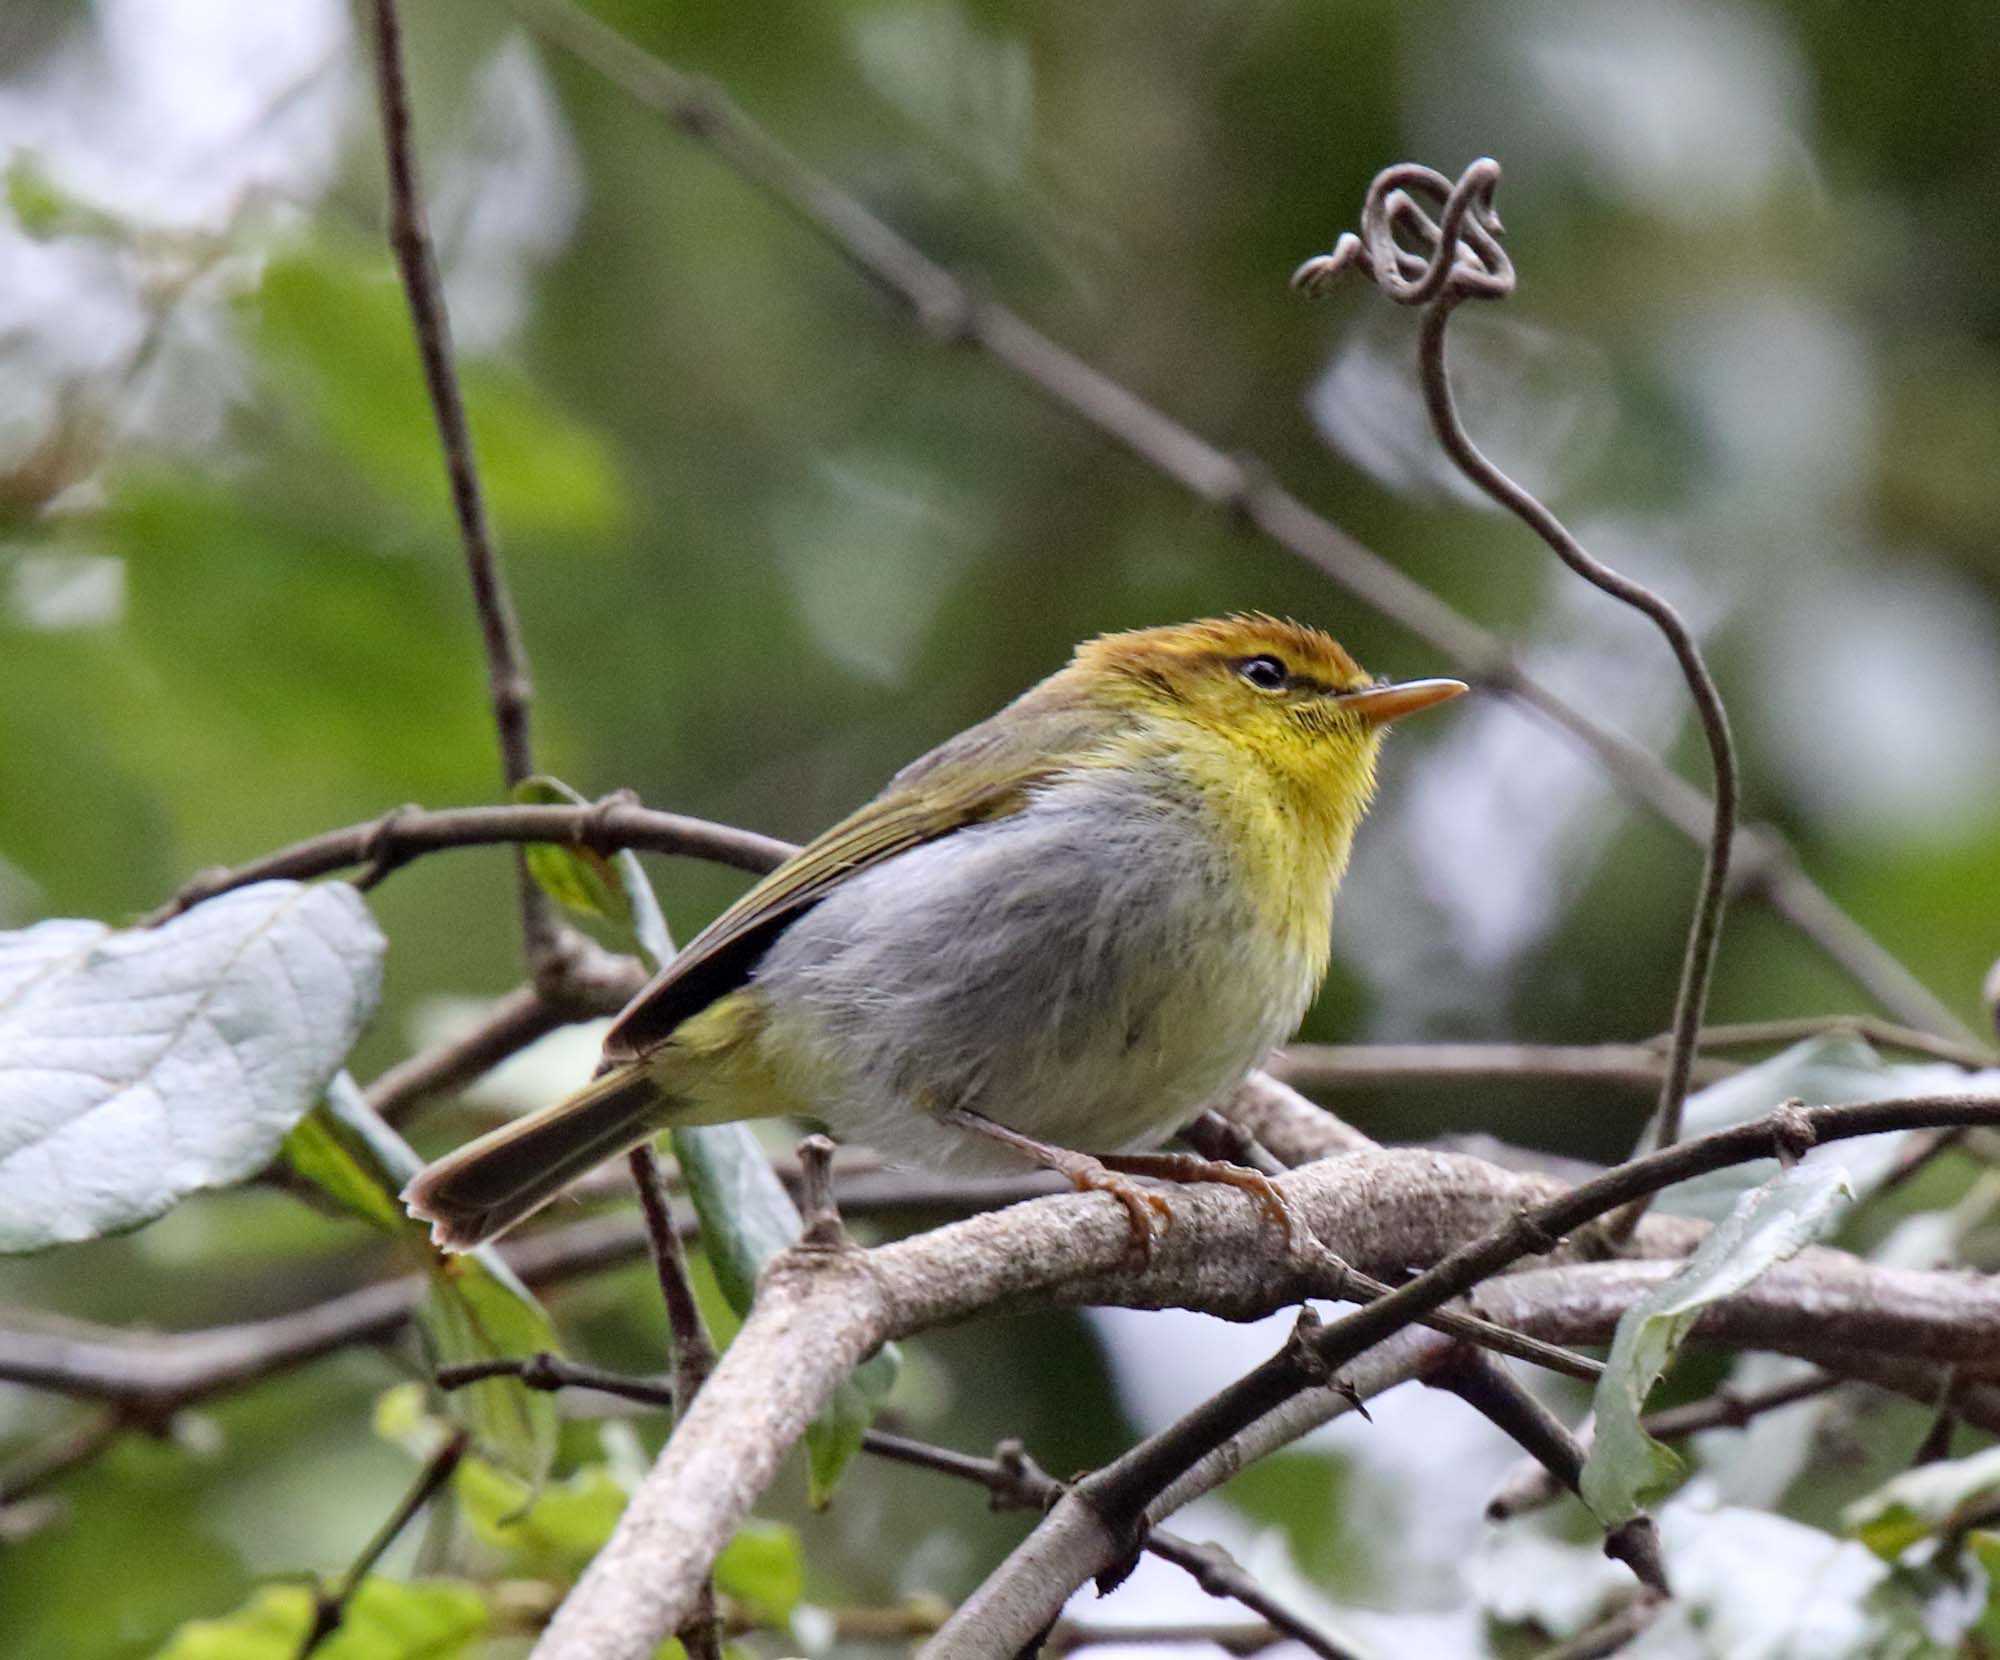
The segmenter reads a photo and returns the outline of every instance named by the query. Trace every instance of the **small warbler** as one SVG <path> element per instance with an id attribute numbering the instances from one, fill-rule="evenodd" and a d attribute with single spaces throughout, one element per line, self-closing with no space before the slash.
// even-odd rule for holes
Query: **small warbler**
<path id="1" fill-rule="evenodd" d="M 964 1172 L 1041 1165 L 1122 1200 L 1146 1246 L 1162 1205 L 1129 1175 L 1227 1181 L 1253 1189 L 1284 1218 L 1273 1188 L 1254 1172 L 1188 1155 L 1145 1154 L 1232 1087 L 1299 1023 L 1328 966 L 1332 901 L 1373 788 L 1384 723 L 1465 691 L 1456 679 L 1378 683 L 1324 632 L 1259 614 L 1098 637 L 1078 647 L 1071 662 L 1002 710 L 901 770 L 880 795 L 773 871 L 694 939 L 625 1009 L 606 1037 L 599 1076 L 576 1095 L 464 1146 L 418 1174 L 404 1198 L 444 1247 L 464 1250 L 514 1225 L 587 1169 L 667 1128 L 779 1115 L 812 1118 L 895 1159 Z"/>

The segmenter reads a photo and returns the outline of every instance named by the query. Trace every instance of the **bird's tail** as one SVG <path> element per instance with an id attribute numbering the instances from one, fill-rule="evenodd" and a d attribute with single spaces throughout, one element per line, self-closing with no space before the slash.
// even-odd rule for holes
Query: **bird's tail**
<path id="1" fill-rule="evenodd" d="M 599 1163 L 641 1143 L 676 1115 L 671 1101 L 642 1066 L 625 1066 L 607 1072 L 567 1099 L 487 1134 L 428 1165 L 404 1189 L 402 1197 L 412 1215 L 432 1224 L 432 1238 L 442 1249 L 464 1251 L 494 1238 L 548 1202 L 569 1183 Z"/>

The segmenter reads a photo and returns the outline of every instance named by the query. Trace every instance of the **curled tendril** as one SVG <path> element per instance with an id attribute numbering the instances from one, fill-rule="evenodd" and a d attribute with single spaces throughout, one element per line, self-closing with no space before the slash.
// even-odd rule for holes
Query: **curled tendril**
<path id="1" fill-rule="evenodd" d="M 1497 162 L 1485 157 L 1470 163 L 1455 184 L 1428 167 L 1405 162 L 1377 173 L 1364 200 L 1359 234 L 1343 233 L 1330 253 L 1306 261 L 1293 275 L 1293 286 L 1317 296 L 1347 269 L 1358 268 L 1396 303 L 1426 308 L 1418 347 L 1424 399 L 1440 444 L 1464 474 L 1499 505 L 1519 516 L 1578 576 L 1650 618 L 1673 649 L 1708 739 L 1715 779 L 1713 819 L 1703 876 L 1690 929 L 1673 1024 L 1673 1038 L 1654 1119 L 1659 1146 L 1677 1141 L 1729 884 L 1730 855 L 1736 832 L 1737 773 L 1726 711 L 1694 637 L 1670 602 L 1594 558 L 1549 508 L 1485 457 L 1466 430 L 1455 406 L 1445 360 L 1446 327 L 1455 308 L 1466 299 L 1506 297 L 1515 287 L 1515 273 L 1498 240 L 1502 228 L 1492 199 L 1501 173 Z M 1628 1239 L 1650 1198 L 1634 1200 L 1605 1225 L 1613 1241 Z M 1419 201 L 1420 196 L 1443 204 L 1434 222 Z"/>
<path id="2" fill-rule="evenodd" d="M 1466 168 L 1455 183 L 1434 169 L 1414 163 L 1398 164 L 1375 175 L 1364 201 L 1359 234 L 1343 231 L 1330 252 L 1307 259 L 1290 278 L 1293 286 L 1315 297 L 1325 294 L 1349 269 L 1359 270 L 1399 305 L 1424 305 L 1448 289 L 1457 298 L 1502 298 L 1514 291 L 1515 271 L 1499 240 L 1503 228 L 1493 201 L 1501 170 L 1492 158 L 1479 158 Z M 1419 202 L 1419 195 L 1441 204 L 1435 221 Z"/>

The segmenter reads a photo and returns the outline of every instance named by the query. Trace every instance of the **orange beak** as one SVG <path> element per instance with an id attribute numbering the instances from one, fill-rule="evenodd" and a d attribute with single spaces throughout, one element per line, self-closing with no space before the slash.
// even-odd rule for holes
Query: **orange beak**
<path id="1" fill-rule="evenodd" d="M 1383 724 L 1456 697 L 1469 690 L 1465 682 L 1447 678 L 1428 678 L 1409 682 L 1378 686 L 1341 694 L 1338 699 L 1340 704 L 1371 724 Z"/>

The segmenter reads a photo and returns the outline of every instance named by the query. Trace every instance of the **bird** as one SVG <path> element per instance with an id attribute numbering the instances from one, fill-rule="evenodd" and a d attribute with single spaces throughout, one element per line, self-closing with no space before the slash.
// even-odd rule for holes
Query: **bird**
<path id="1" fill-rule="evenodd" d="M 1330 963 L 1333 902 L 1374 787 L 1386 724 L 1466 691 L 1458 679 L 1377 680 L 1320 629 L 1256 612 L 1101 635 L 1079 644 L 1069 662 L 997 712 L 902 768 L 878 795 L 774 869 L 689 942 L 630 1002 L 607 1032 L 597 1077 L 574 1095 L 481 1137 L 423 1168 L 402 1195 L 441 1248 L 462 1251 L 497 1237 L 593 1166 L 671 1128 L 780 1116 L 812 1120 L 897 1162 L 970 1175 L 1041 1166 L 1124 1204 L 1142 1249 L 1164 1223 L 1165 1205 L 1133 1176 L 1226 1182 L 1250 1189 L 1283 1221 L 1283 1201 L 1263 1176 L 1223 1161 L 1154 1151 L 1297 1029 Z"/>

